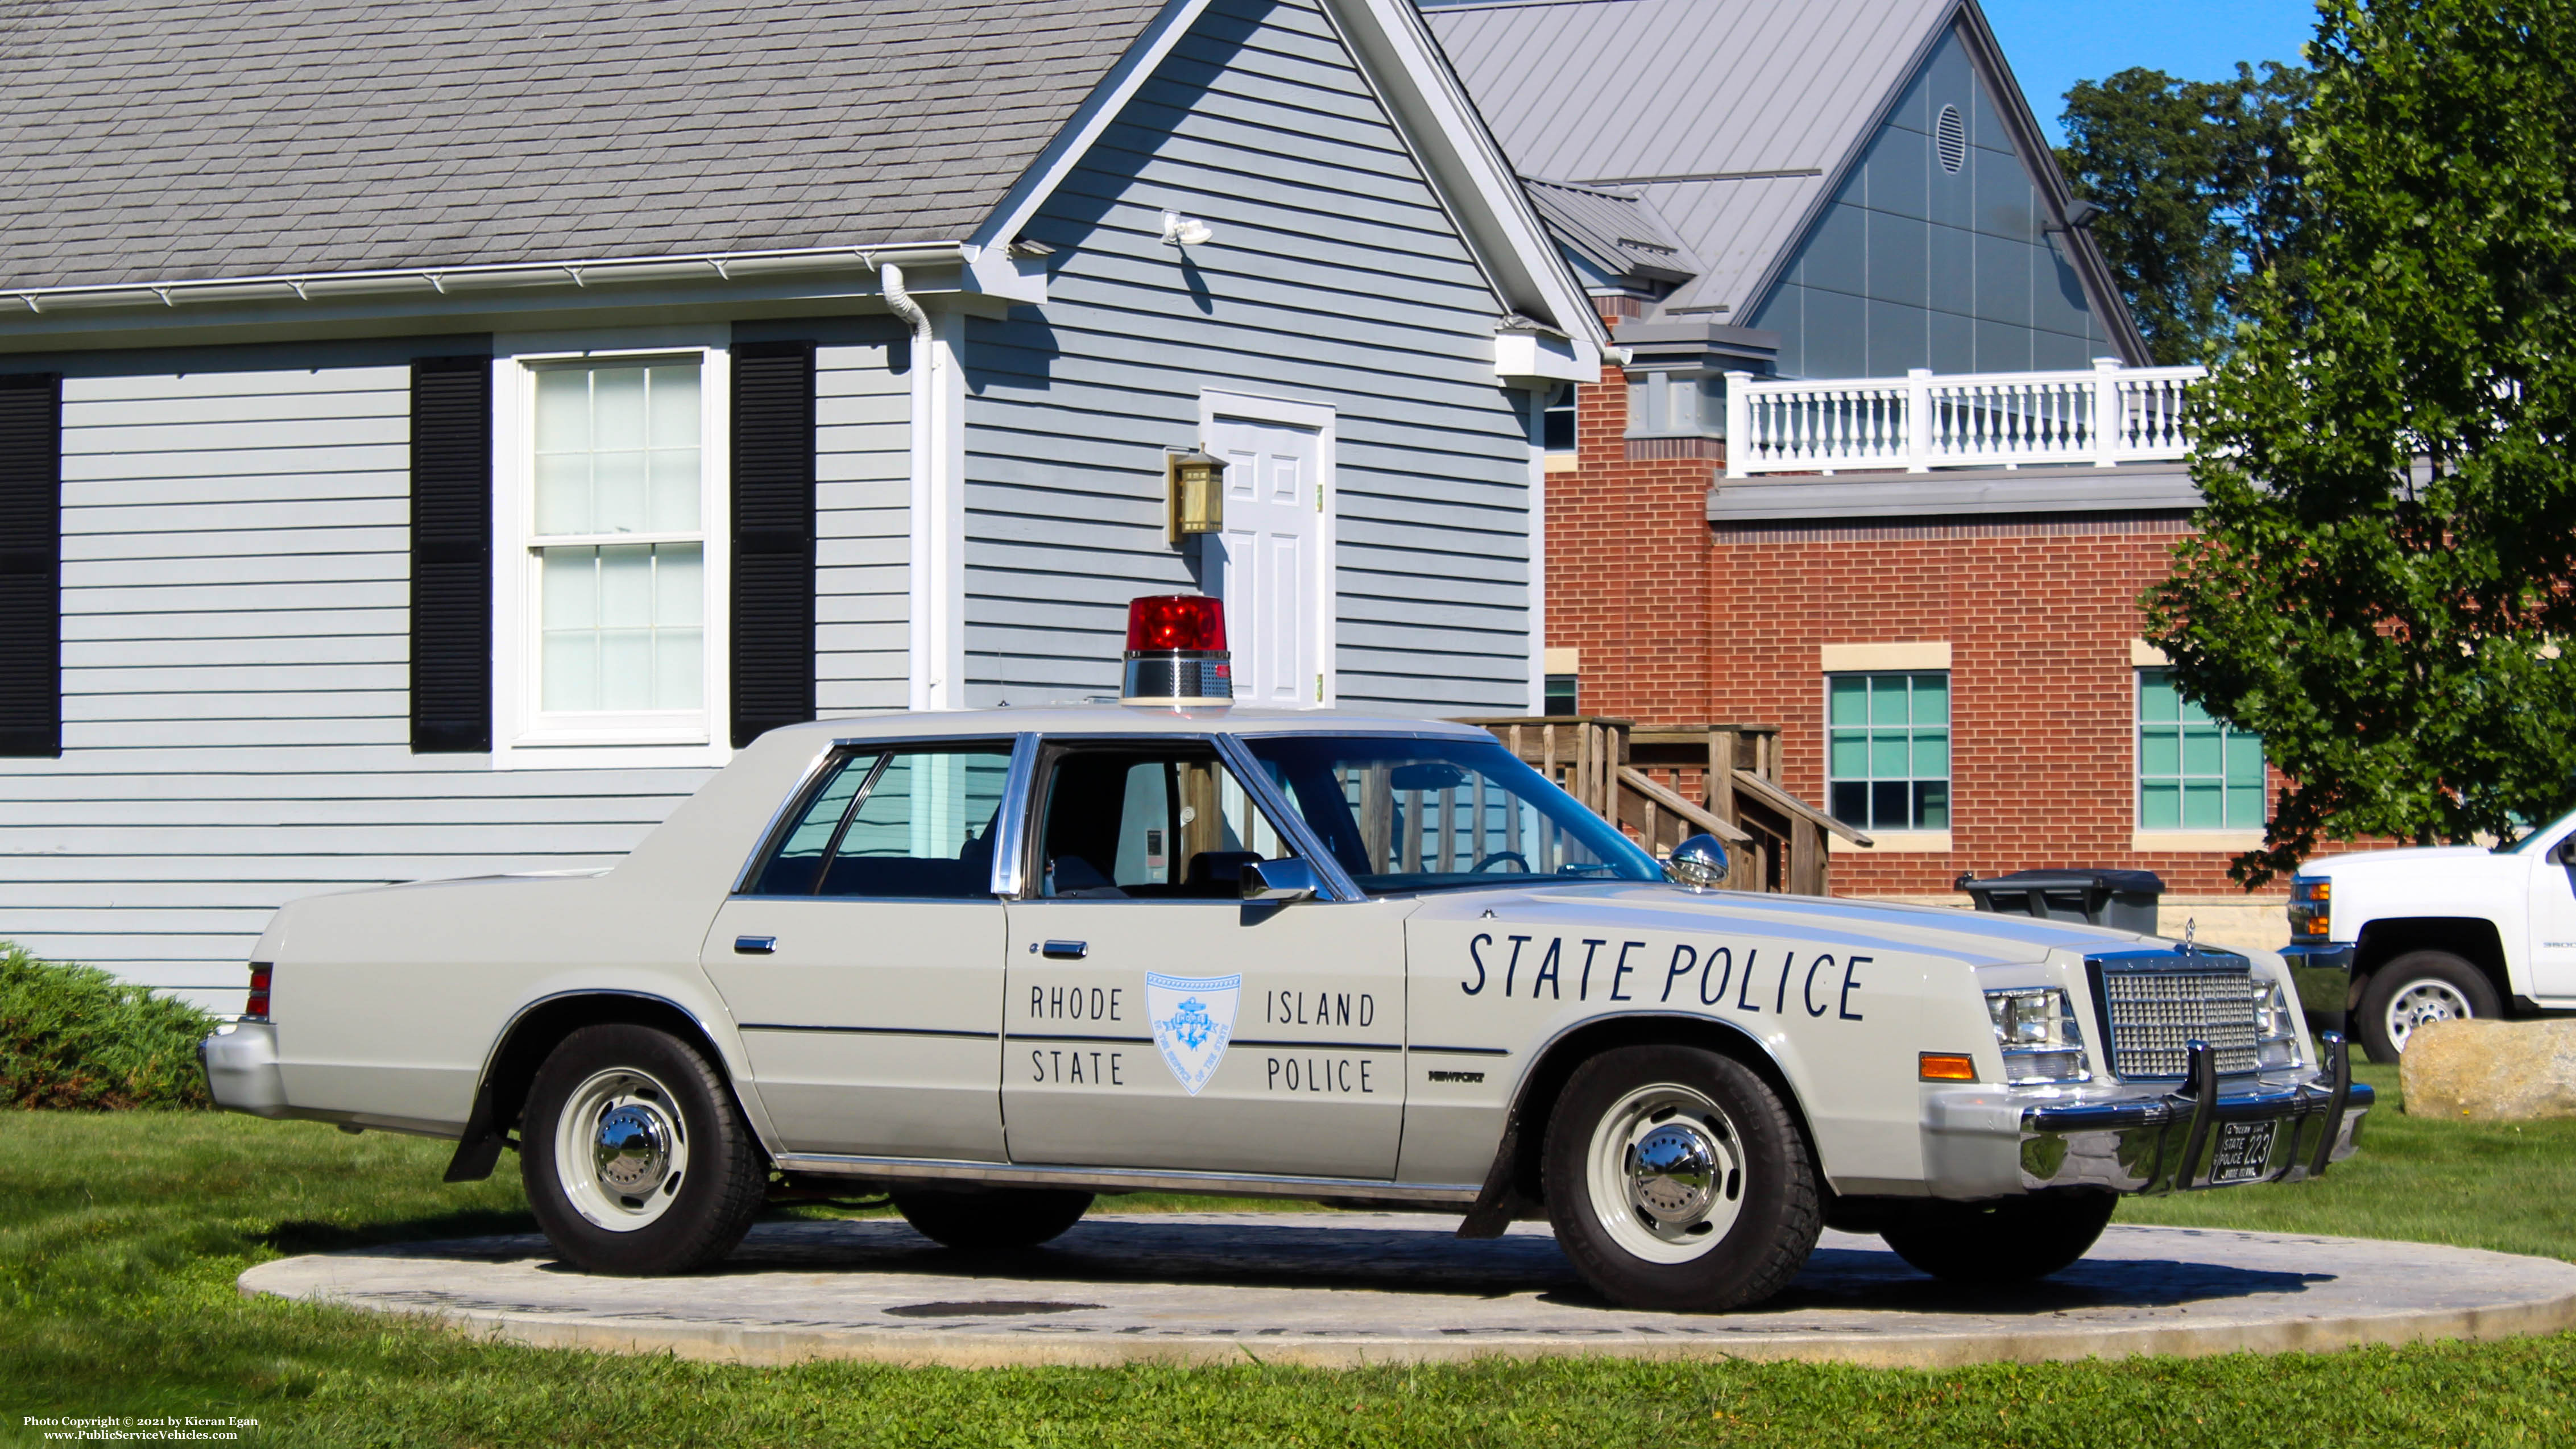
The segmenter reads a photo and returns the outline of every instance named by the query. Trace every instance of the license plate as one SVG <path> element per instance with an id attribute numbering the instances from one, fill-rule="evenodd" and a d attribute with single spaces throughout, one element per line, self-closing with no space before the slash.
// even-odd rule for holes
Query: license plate
<path id="1" fill-rule="evenodd" d="M 2220 1123 L 2220 1133 L 2212 1157 L 2208 1182 L 2213 1186 L 2261 1180 L 2265 1174 L 2277 1124 L 2273 1121 Z"/>

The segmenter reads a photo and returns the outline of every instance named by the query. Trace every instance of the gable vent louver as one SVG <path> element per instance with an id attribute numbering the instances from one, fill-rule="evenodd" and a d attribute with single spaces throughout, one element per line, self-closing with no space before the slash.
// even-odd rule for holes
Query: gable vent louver
<path id="1" fill-rule="evenodd" d="M 1935 136 L 1938 159 L 1944 171 L 1955 175 L 1961 171 L 1966 160 L 1967 142 L 1963 118 L 1956 106 L 1944 104 L 1936 117 Z"/>

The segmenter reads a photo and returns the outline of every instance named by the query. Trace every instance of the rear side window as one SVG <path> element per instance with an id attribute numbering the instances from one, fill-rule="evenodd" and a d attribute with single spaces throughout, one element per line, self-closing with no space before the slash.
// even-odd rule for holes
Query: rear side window
<path id="1" fill-rule="evenodd" d="M 1007 744 L 855 751 L 836 762 L 813 788 L 755 877 L 751 895 L 974 900 L 991 896 L 992 834 L 1011 760 Z"/>

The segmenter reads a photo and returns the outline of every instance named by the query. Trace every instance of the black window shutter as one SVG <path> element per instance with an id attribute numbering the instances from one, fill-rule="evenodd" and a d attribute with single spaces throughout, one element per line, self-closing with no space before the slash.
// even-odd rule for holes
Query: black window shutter
<path id="1" fill-rule="evenodd" d="M 810 341 L 740 344 L 732 352 L 731 740 L 740 749 L 770 729 L 815 718 L 815 541 L 816 449 L 814 346 Z"/>
<path id="2" fill-rule="evenodd" d="M 59 757 L 61 749 L 61 472 L 60 376 L 51 373 L 0 375 L 0 757 Z"/>
<path id="3" fill-rule="evenodd" d="M 411 746 L 415 753 L 488 752 L 491 748 L 492 682 L 492 507 L 491 360 L 489 356 L 416 358 L 412 370 L 411 463 Z"/>

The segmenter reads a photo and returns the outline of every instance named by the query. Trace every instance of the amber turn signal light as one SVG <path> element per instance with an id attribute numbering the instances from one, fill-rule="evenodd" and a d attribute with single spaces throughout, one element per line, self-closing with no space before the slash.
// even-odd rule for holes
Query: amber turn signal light
<path id="1" fill-rule="evenodd" d="M 1920 1078 L 1925 1081 L 1951 1081 L 1974 1082 L 1979 1078 L 1972 1058 L 1964 1054 L 1927 1053 L 1919 1054 Z"/>

